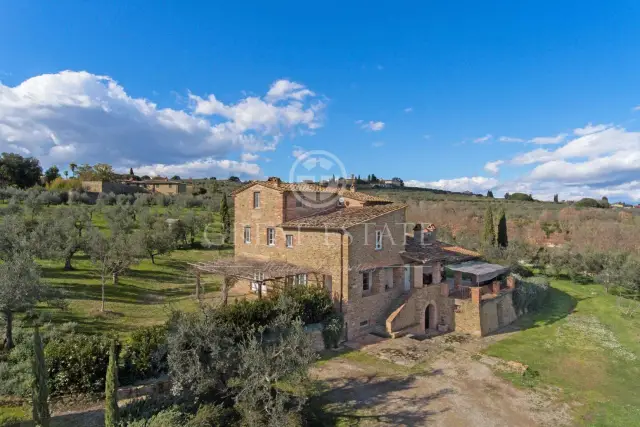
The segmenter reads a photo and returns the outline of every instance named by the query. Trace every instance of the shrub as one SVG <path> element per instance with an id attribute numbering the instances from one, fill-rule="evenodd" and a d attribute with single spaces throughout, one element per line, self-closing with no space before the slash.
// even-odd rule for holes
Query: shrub
<path id="1" fill-rule="evenodd" d="M 519 263 L 516 263 L 510 267 L 510 269 L 511 273 L 525 278 L 533 277 L 534 273 L 532 269 Z"/>
<path id="2" fill-rule="evenodd" d="M 342 313 L 336 313 L 325 320 L 324 324 L 324 328 L 322 332 L 324 344 L 326 349 L 337 348 L 342 338 L 344 326 L 344 321 Z"/>
<path id="3" fill-rule="evenodd" d="M 77 191 L 82 189 L 82 182 L 80 179 L 76 178 L 65 179 L 61 177 L 58 177 L 46 185 L 46 189 L 53 190 L 68 191 L 75 190 Z"/>
<path id="4" fill-rule="evenodd" d="M 516 288 L 513 294 L 513 299 L 514 307 L 518 313 L 524 313 L 539 310 L 544 304 L 548 296 L 549 286 L 549 282 L 547 278 L 543 277 L 532 277 L 525 280 L 521 276 L 513 275 L 516 279 Z"/>
<path id="5" fill-rule="evenodd" d="M 100 393 L 104 391 L 106 374 L 109 358 L 109 351 L 110 341 L 106 337 L 71 334 L 61 339 L 51 340 L 45 348 L 46 361 L 49 377 L 50 394 L 87 393 L 95 392 Z"/>
<path id="6" fill-rule="evenodd" d="M 324 288 L 309 286 L 294 286 L 283 293 L 292 299 L 295 303 L 299 304 L 298 312 L 300 317 L 304 324 L 320 323 L 330 316 L 333 312 L 333 303 L 330 294 Z"/>
<path id="7" fill-rule="evenodd" d="M 531 195 L 523 193 L 514 193 L 510 195 L 508 199 L 511 201 L 534 201 L 533 197 Z"/>
<path id="8" fill-rule="evenodd" d="M 102 205 L 108 206 L 115 205 L 116 201 L 116 195 L 112 192 L 108 193 L 104 193 L 100 192 L 97 198 L 97 202 Z"/>
<path id="9" fill-rule="evenodd" d="M 598 201 L 592 198 L 583 198 L 575 203 L 576 208 L 577 207 L 582 207 L 599 208 L 603 207 Z"/>
<path id="10" fill-rule="evenodd" d="M 251 301 L 243 300 L 230 305 L 224 306 L 216 310 L 215 315 L 222 321 L 231 325 L 234 325 L 240 329 L 245 330 L 255 327 L 264 326 L 270 323 L 277 315 L 275 308 L 276 304 L 275 300 L 269 299 L 262 299 Z"/>
<path id="11" fill-rule="evenodd" d="M 124 364 L 121 376 L 125 383 L 129 383 L 141 379 L 156 377 L 167 372 L 167 355 L 166 328 L 163 326 L 153 326 L 139 329 L 133 332 L 131 336 L 131 341 L 123 348 L 122 357 Z"/>

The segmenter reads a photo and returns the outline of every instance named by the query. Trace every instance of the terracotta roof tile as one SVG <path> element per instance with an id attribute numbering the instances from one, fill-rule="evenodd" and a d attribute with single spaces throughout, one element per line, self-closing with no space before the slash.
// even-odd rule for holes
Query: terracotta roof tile
<path id="1" fill-rule="evenodd" d="M 283 192 L 317 192 L 337 194 L 344 197 L 365 202 L 378 202 L 391 203 L 390 200 L 380 197 L 357 191 L 353 192 L 344 188 L 326 187 L 314 184 L 300 183 L 286 183 L 282 182 L 278 183 L 270 181 L 252 181 L 234 190 L 232 194 L 237 194 L 257 184 Z"/>
<path id="2" fill-rule="evenodd" d="M 370 206 L 341 208 L 330 212 L 321 213 L 291 220 L 279 225 L 285 228 L 318 228 L 337 229 L 348 228 L 358 224 L 364 223 L 379 216 L 405 208 L 407 205 L 391 204 L 384 204 Z"/>

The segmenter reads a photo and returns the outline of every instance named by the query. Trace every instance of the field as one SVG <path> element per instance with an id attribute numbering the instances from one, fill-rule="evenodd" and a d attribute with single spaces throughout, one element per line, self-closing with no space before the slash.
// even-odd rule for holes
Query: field
<path id="1" fill-rule="evenodd" d="M 549 385 L 559 387 L 562 391 L 562 398 L 574 408 L 579 424 L 598 426 L 625 426 L 640 425 L 640 384 L 637 380 L 640 375 L 640 307 L 636 304 L 606 294 L 600 285 L 578 285 L 565 280 L 554 280 L 550 306 L 538 314 L 521 318 L 515 325 L 525 329 L 488 348 L 486 354 L 523 363 L 540 373 L 538 386 Z M 511 378 L 517 384 L 523 385 L 521 378 Z"/>

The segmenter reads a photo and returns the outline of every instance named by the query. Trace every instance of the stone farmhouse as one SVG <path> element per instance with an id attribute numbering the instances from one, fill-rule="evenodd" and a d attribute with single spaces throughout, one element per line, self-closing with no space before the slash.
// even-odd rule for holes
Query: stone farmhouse
<path id="1" fill-rule="evenodd" d="M 508 271 L 503 267 L 478 261 L 479 253 L 447 245 L 436 240 L 435 226 L 406 223 L 406 206 L 375 196 L 356 191 L 354 181 L 349 189 L 302 183 L 286 183 L 277 178 L 270 178 L 266 181 L 252 181 L 234 191 L 235 220 L 234 235 L 235 246 L 234 273 L 230 273 L 228 264 L 223 273 L 233 275 L 240 280 L 235 286 L 246 286 L 261 296 L 272 288 L 301 285 L 325 287 L 333 296 L 336 308 L 344 314 L 346 339 L 352 339 L 371 333 L 392 337 L 408 334 L 430 334 L 457 330 L 479 335 L 487 334 L 516 319 L 512 300 L 513 280 L 502 280 Z M 208 269 L 203 263 L 202 271 L 222 272 L 211 264 Z"/>

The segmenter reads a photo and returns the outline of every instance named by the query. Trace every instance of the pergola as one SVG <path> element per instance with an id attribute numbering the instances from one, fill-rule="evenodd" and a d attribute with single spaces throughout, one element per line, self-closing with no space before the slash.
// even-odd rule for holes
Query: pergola
<path id="1" fill-rule="evenodd" d="M 257 284 L 258 297 L 262 299 L 262 290 L 266 282 L 273 282 L 286 279 L 288 277 L 311 273 L 326 274 L 318 270 L 281 261 L 275 260 L 263 260 L 239 257 L 235 258 L 223 258 L 207 262 L 188 263 L 195 270 L 196 278 L 196 296 L 199 297 L 200 281 L 200 274 L 205 273 L 222 275 L 224 277 L 223 294 L 223 301 L 226 305 L 226 296 L 230 287 L 239 280 L 246 280 Z"/>
<path id="2" fill-rule="evenodd" d="M 475 260 L 473 261 L 469 261 L 456 264 L 447 265 L 447 268 L 451 270 L 455 273 L 454 282 L 457 288 L 461 283 L 461 278 L 463 273 L 472 276 L 472 283 L 475 287 L 480 283 L 488 281 L 508 272 L 509 268 L 499 265 Z"/>

